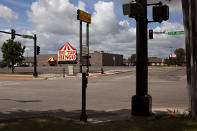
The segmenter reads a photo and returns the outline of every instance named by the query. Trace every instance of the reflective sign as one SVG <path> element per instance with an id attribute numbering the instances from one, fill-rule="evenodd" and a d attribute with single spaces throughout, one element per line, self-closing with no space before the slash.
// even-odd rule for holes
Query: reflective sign
<path id="1" fill-rule="evenodd" d="M 89 14 L 83 11 L 78 9 L 77 12 L 77 19 L 80 20 L 81 20 L 90 24 L 91 24 L 91 14 Z"/>

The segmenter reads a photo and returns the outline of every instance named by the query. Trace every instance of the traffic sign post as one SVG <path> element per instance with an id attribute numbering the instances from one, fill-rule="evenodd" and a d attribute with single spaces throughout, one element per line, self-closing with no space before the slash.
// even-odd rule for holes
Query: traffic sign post
<path id="1" fill-rule="evenodd" d="M 80 19 L 80 34 L 79 32 L 80 38 L 80 46 L 79 44 L 80 50 L 80 62 L 79 60 L 80 64 L 79 63 L 80 67 L 80 73 L 82 73 L 82 21 Z"/>
<path id="2" fill-rule="evenodd" d="M 88 78 L 87 78 L 89 74 L 89 57 L 90 59 L 89 52 L 89 24 L 91 24 L 91 14 L 89 14 L 83 11 L 78 9 L 77 12 L 77 19 L 80 20 L 80 31 L 79 29 L 80 45 L 80 73 L 82 73 L 82 110 L 80 118 L 80 122 L 81 121 L 87 122 L 86 107 L 86 91 Z M 86 46 L 82 46 L 82 21 L 87 23 L 86 30 Z M 86 60 L 85 66 L 86 64 L 86 72 L 83 72 L 82 67 L 83 66 L 82 63 L 82 54 L 84 58 L 84 55 Z"/>
<path id="3" fill-rule="evenodd" d="M 87 122 L 86 107 L 86 94 L 87 82 L 88 80 L 85 72 L 83 72 L 82 75 L 82 108 L 81 112 L 80 121 L 82 121 Z"/>

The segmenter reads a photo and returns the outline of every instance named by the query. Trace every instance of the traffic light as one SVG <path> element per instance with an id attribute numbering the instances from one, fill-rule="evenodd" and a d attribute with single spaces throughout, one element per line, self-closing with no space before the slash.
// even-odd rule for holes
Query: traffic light
<path id="1" fill-rule="evenodd" d="M 11 39 L 14 40 L 15 38 L 15 30 L 13 29 L 11 29 Z"/>
<path id="2" fill-rule="evenodd" d="M 143 6 L 139 3 L 134 2 L 127 4 L 123 4 L 123 15 L 127 15 L 132 18 L 142 17 L 146 15 L 145 14 L 143 11 Z"/>
<path id="3" fill-rule="evenodd" d="M 41 47 L 37 46 L 37 55 L 41 54 L 40 53 L 40 48 Z"/>
<path id="4" fill-rule="evenodd" d="M 153 30 L 151 28 L 149 31 L 149 39 L 153 39 Z"/>
<path id="5" fill-rule="evenodd" d="M 153 6 L 153 20 L 156 22 L 162 22 L 164 20 L 165 21 L 169 19 L 169 6 L 165 5 L 162 5 L 158 6 Z"/>

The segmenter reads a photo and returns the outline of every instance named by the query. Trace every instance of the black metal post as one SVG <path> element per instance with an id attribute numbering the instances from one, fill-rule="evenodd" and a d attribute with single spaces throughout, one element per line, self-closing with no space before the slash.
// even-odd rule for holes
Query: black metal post
<path id="1" fill-rule="evenodd" d="M 34 35 L 34 39 L 33 37 L 34 41 L 34 71 L 33 76 L 36 77 L 38 76 L 37 69 L 37 37 L 35 33 Z"/>
<path id="2" fill-rule="evenodd" d="M 87 67 L 86 71 L 86 74 L 88 77 L 89 73 L 89 24 L 87 22 L 86 33 L 86 45 L 88 49 L 87 58 L 87 62 L 86 69 Z"/>
<path id="3" fill-rule="evenodd" d="M 80 73 L 82 73 L 82 21 L 80 19 L 80 34 L 79 32 L 80 38 L 80 65 L 79 63 L 80 67 Z"/>
<path id="4" fill-rule="evenodd" d="M 147 17 L 147 0 L 137 0 L 143 7 L 143 12 L 145 13 L 144 17 L 140 17 L 140 16 L 136 18 L 136 95 L 132 97 L 132 115 L 145 116 L 146 116 L 150 115 L 152 106 L 152 99 L 150 95 L 148 95 L 148 56 L 147 37 L 147 26 L 148 22 Z"/>
<path id="5" fill-rule="evenodd" d="M 82 74 L 82 109 L 81 113 L 80 120 L 81 121 L 87 122 L 86 107 L 86 95 L 87 81 L 86 73 L 84 71 Z"/>
<path id="6" fill-rule="evenodd" d="M 63 78 L 65 78 L 65 67 L 63 67 Z"/>

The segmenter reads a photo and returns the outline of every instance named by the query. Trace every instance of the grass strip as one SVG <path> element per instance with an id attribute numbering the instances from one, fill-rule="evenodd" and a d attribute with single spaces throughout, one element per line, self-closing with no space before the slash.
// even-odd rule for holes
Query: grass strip
<path id="1" fill-rule="evenodd" d="M 40 117 L 38 118 L 17 119 L 9 120 L 5 120 L 0 122 L 0 131 L 150 131 L 167 131 L 165 130 L 174 131 L 185 131 L 183 130 L 192 131 L 197 131 L 197 121 L 195 120 L 190 119 L 186 118 L 163 118 L 152 120 L 131 120 L 117 121 L 105 122 L 97 124 L 86 123 L 80 122 L 76 122 L 59 119 L 50 117 Z"/>

